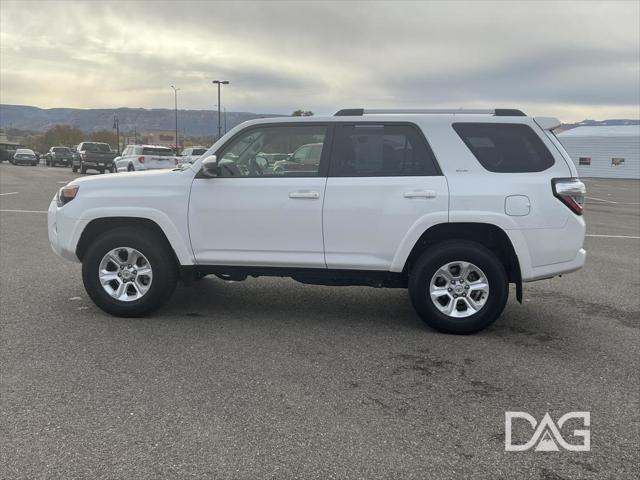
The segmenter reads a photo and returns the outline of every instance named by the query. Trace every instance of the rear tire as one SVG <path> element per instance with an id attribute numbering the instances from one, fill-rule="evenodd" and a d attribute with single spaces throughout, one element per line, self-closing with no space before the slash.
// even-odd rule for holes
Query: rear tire
<path id="1" fill-rule="evenodd" d="M 437 244 L 427 249 L 412 267 L 409 276 L 409 294 L 414 307 L 421 318 L 427 325 L 443 333 L 458 334 L 471 334 L 479 331 L 494 323 L 504 310 L 508 298 L 509 288 L 508 280 L 503 264 L 493 252 L 482 245 L 474 242 L 461 240 Z M 459 277 L 454 275 L 459 271 Z M 487 285 L 486 289 L 480 286 Z"/>
<path id="2" fill-rule="evenodd" d="M 166 241 L 146 229 L 117 228 L 102 235 L 89 247 L 83 259 L 82 270 L 83 281 L 87 293 L 98 307 L 112 315 L 122 317 L 138 317 L 147 315 L 161 306 L 172 294 L 176 285 L 178 274 L 178 270 L 172 250 Z M 140 298 L 123 301 L 116 298 L 104 288 L 101 280 L 100 273 L 105 271 L 103 262 L 108 253 L 120 247 L 137 250 L 147 261 L 152 273 L 148 289 Z M 115 260 L 122 260 L 125 270 L 130 259 L 119 257 Z M 139 291 L 136 284 L 130 286 L 132 292 Z M 127 286 L 120 278 L 113 280 Z M 108 268 L 113 268 L 113 261 Z M 118 272 L 117 267 L 113 272 Z"/>
<path id="3" fill-rule="evenodd" d="M 78 172 L 78 168 L 77 166 L 73 166 L 72 164 L 72 171 L 73 173 L 77 173 Z"/>
<path id="4" fill-rule="evenodd" d="M 135 171 L 135 170 L 132 164 L 129 164 L 127 168 L 128 173 L 129 172 L 131 172 Z"/>

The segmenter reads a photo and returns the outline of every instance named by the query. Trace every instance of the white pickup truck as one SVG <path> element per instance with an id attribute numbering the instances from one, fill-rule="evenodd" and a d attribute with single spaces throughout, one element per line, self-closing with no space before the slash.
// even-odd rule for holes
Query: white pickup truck
<path id="1" fill-rule="evenodd" d="M 517 300 L 522 299 L 522 283 L 548 278 L 579 269 L 585 264 L 583 204 L 585 189 L 572 162 L 551 130 L 560 124 L 556 119 L 527 116 L 518 110 L 377 110 L 349 109 L 330 117 L 256 119 L 234 128 L 193 163 L 170 170 L 79 178 L 60 189 L 51 203 L 48 216 L 49 238 L 54 251 L 66 259 L 82 262 L 83 281 L 88 294 L 101 309 L 118 316 L 146 316 L 170 297 L 179 277 L 187 283 L 210 274 L 235 282 L 251 276 L 287 276 L 303 283 L 407 288 L 418 315 L 430 326 L 443 332 L 467 334 L 487 327 L 499 317 L 506 304 L 510 283 L 515 283 Z M 322 146 L 316 161 L 299 168 L 273 169 L 264 156 L 273 153 L 294 163 L 293 153 L 305 145 Z"/>

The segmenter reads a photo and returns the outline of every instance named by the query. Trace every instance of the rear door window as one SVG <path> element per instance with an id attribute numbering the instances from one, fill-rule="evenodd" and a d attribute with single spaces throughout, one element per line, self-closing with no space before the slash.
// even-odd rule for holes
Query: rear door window
<path id="1" fill-rule="evenodd" d="M 344 177 L 424 176 L 439 175 L 439 170 L 432 152 L 417 128 L 411 125 L 385 124 L 364 124 L 344 124 L 336 125 L 335 136 L 331 158 L 331 176 Z"/>
<path id="2" fill-rule="evenodd" d="M 501 173 L 515 173 L 538 172 L 548 169 L 554 164 L 554 158 L 537 134 L 528 125 L 520 124 L 488 123 L 453 123 L 453 128 L 465 144 L 484 168 L 492 172 Z"/>

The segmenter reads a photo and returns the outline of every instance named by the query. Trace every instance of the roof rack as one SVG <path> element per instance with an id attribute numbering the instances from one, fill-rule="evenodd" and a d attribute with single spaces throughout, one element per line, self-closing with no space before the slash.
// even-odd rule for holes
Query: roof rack
<path id="1" fill-rule="evenodd" d="M 527 116 L 521 110 L 515 109 L 427 109 L 371 109 L 357 108 L 355 109 L 342 109 L 335 113 L 334 116 L 361 116 L 371 114 L 487 114 L 497 116 Z"/>

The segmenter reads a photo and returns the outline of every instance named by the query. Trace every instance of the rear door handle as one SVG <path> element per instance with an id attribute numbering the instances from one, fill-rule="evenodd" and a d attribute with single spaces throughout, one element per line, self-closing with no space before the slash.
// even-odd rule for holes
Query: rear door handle
<path id="1" fill-rule="evenodd" d="M 428 199 L 435 198 L 436 196 L 436 192 L 432 190 L 413 190 L 415 191 L 410 191 L 403 194 L 404 198 L 424 198 Z"/>
<path id="2" fill-rule="evenodd" d="M 289 198 L 294 199 L 318 199 L 320 198 L 320 194 L 316 191 L 310 191 L 306 190 L 304 191 L 297 191 L 291 192 L 288 194 Z"/>

